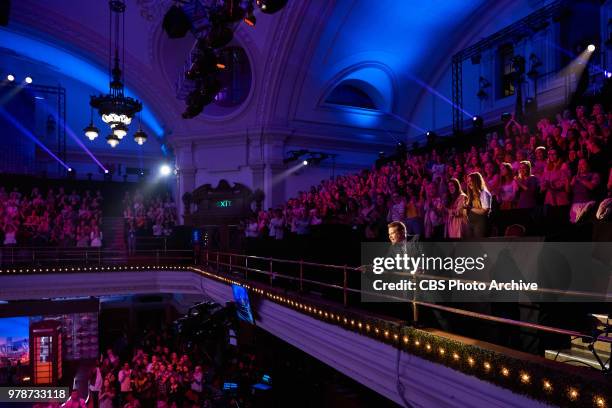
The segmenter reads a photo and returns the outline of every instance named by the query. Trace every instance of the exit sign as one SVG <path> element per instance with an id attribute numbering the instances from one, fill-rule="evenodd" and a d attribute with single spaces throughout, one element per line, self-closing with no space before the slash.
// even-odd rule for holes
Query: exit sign
<path id="1" fill-rule="evenodd" d="M 231 207 L 232 205 L 232 201 L 230 200 L 222 200 L 216 202 L 216 207 L 224 208 Z"/>

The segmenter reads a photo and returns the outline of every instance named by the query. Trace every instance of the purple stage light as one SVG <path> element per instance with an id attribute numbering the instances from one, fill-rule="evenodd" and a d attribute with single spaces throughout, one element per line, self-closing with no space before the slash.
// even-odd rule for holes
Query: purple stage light
<path id="1" fill-rule="evenodd" d="M 70 127 L 66 123 L 66 130 L 69 136 L 82 148 L 99 167 L 107 173 L 108 171 L 104 166 L 94 155 L 75 134 Z M 60 126 L 64 126 L 64 122 L 63 118 L 59 117 L 55 111 L 51 109 L 47 104 L 43 102 L 42 104 L 46 111 L 53 116 L 56 121 Z"/>
<path id="2" fill-rule="evenodd" d="M 467 111 L 459 106 L 455 104 L 448 98 L 444 95 L 435 89 L 430 86 L 420 79 L 410 74 L 408 74 L 411 80 L 412 80 L 420 85 L 434 95 L 438 97 L 456 109 L 458 109 L 465 115 L 469 117 L 474 117 L 475 115 Z"/>
<path id="3" fill-rule="evenodd" d="M 397 119 L 415 129 L 422 133 L 425 133 L 425 129 L 424 129 L 417 125 L 395 114 L 390 112 L 386 112 L 388 115 L 393 117 Z"/>
<path id="4" fill-rule="evenodd" d="M 0 114 L 6 119 L 22 133 L 29 138 L 35 143 L 63 166 L 66 170 L 71 171 L 71 168 L 41 142 L 26 128 L 20 123 L 11 115 L 7 112 L 0 106 Z"/>

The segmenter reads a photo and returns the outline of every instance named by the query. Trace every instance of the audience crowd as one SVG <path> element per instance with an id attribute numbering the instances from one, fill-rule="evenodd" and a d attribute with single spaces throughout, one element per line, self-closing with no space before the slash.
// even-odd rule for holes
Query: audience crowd
<path id="1" fill-rule="evenodd" d="M 74 190 L 69 194 L 61 186 L 57 191 L 49 189 L 45 192 L 36 187 L 32 188 L 29 194 L 21 192 L 16 188 L 8 192 L 4 187 L 0 187 L 0 242 L 5 246 L 37 246 L 52 245 L 66 247 L 102 247 L 101 221 L 103 197 L 99 191 L 92 193 L 88 190 L 81 194 Z"/>
<path id="2" fill-rule="evenodd" d="M 123 201 L 125 228 L 127 238 L 136 235 L 144 235 L 158 237 L 169 236 L 177 222 L 177 212 L 175 203 L 169 194 L 163 196 L 158 194 L 146 197 L 142 192 L 138 191 L 132 193 L 126 191 Z"/>
<path id="3" fill-rule="evenodd" d="M 353 174 L 325 180 L 275 209 L 263 210 L 247 220 L 244 227 L 246 238 L 267 238 L 279 240 L 289 235 L 307 235 L 310 229 L 321 224 L 334 223 L 348 224 L 362 233 L 365 239 L 385 239 L 387 222 L 404 221 L 410 234 L 417 234 L 427 239 L 460 238 L 480 238 L 491 235 L 548 234 L 557 227 L 578 222 L 595 213 L 600 219 L 609 215 L 612 194 L 611 147 L 612 113 L 605 113 L 601 105 L 595 104 L 590 111 L 579 105 L 574 112 L 566 111 L 552 119 L 542 118 L 533 129 L 512 117 L 500 131 L 486 135 L 486 141 L 465 151 L 454 148 L 429 150 L 419 154 L 409 153 L 400 159 Z"/>
<path id="4" fill-rule="evenodd" d="M 234 351 L 221 360 L 217 350 L 204 347 L 186 349 L 180 345 L 176 336 L 168 332 L 149 332 L 131 353 L 119 350 L 108 349 L 90 373 L 88 405 L 98 408 L 200 408 L 204 407 L 217 408 L 247 405 L 251 386 L 256 383 L 261 374 L 257 368 L 255 356 L 234 347 Z"/>

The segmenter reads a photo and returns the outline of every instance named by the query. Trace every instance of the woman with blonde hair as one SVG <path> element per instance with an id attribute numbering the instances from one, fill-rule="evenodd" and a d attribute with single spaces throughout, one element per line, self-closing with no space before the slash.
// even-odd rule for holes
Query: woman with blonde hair
<path id="1" fill-rule="evenodd" d="M 448 213 L 446 224 L 446 238 L 460 238 L 465 237 L 468 223 L 467 212 L 466 207 L 468 199 L 467 195 L 463 192 L 460 181 L 455 178 L 451 178 L 448 183 L 448 190 L 449 198 L 447 207 Z"/>
<path id="2" fill-rule="evenodd" d="M 473 172 L 468 175 L 468 200 L 466 205 L 468 218 L 468 229 L 470 238 L 482 238 L 486 237 L 488 228 L 488 219 L 491 208 L 492 200 L 491 194 L 488 189 L 482 176 L 479 172 Z"/>

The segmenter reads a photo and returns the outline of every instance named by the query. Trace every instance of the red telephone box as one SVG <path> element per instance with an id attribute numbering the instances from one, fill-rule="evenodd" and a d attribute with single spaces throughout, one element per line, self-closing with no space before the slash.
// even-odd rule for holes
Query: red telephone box
<path id="1" fill-rule="evenodd" d="M 53 320 L 46 320 L 30 324 L 30 360 L 32 367 L 32 381 L 33 385 L 55 385 L 62 378 L 62 343 L 61 326 L 60 322 Z"/>

